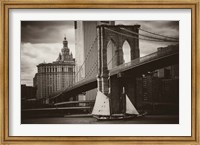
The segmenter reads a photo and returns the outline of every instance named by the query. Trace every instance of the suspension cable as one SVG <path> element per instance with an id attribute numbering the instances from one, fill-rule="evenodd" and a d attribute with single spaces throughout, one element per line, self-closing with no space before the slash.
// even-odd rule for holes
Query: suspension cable
<path id="1" fill-rule="evenodd" d="M 91 75 L 96 67 L 97 67 L 98 60 L 96 60 L 94 64 L 92 66 L 88 73 L 86 75 L 84 79 L 88 79 L 86 78 Z"/>
<path id="2" fill-rule="evenodd" d="M 86 75 L 85 79 L 91 74 L 92 74 L 94 70 L 98 65 L 97 66 L 98 60 L 98 58 L 95 63 L 94 63 L 92 67 Z M 109 65 L 113 58 L 113 56 L 116 54 L 114 54 L 111 59 L 107 64 L 108 65 Z M 111 44 L 110 42 L 107 47 L 108 49 Z M 83 78 L 83 80 L 84 80 L 84 79 Z"/>
<path id="3" fill-rule="evenodd" d="M 148 41 L 161 42 L 179 42 L 177 41 L 170 40 L 164 41 L 165 40 L 161 41 L 160 39 L 160 41 L 152 39 L 140 38 L 136 37 L 126 34 L 121 33 L 110 29 L 109 28 L 105 28 L 108 30 L 115 33 L 128 37 L 136 39 L 139 39 Z"/>
<path id="4" fill-rule="evenodd" d="M 168 40 L 171 41 L 175 41 L 173 40 L 166 39 L 155 37 L 154 37 L 142 34 L 137 33 L 132 31 L 125 28 L 119 28 L 125 31 L 136 35 L 140 35 L 141 36 L 150 38 L 159 40 L 168 41 Z"/>
<path id="5" fill-rule="evenodd" d="M 83 80 L 80 81 L 82 81 L 86 79 L 87 79 L 87 77 L 91 75 L 94 71 L 95 69 L 98 65 L 97 66 L 98 60 L 99 59 L 97 59 L 88 72 Z M 114 54 L 107 64 L 108 66 L 110 64 L 114 57 L 116 55 Z M 110 42 L 109 45 L 106 47 L 110 48 L 108 47 L 112 44 Z"/>
<path id="6" fill-rule="evenodd" d="M 162 35 L 152 32 L 139 28 L 138 29 L 147 33 L 153 34 L 154 35 L 158 35 L 159 36 L 168 38 L 178 40 L 178 38 L 168 36 Z"/>
<path id="7" fill-rule="evenodd" d="M 84 61 L 78 70 L 75 76 L 75 80 L 76 78 L 76 76 L 77 78 L 81 70 L 89 56 L 89 54 L 90 54 L 92 50 L 95 50 L 93 48 L 95 43 L 96 43 L 98 36 L 96 36 L 95 41 L 94 39 L 93 43 L 90 48 L 87 54 L 85 59 L 84 60 Z"/>

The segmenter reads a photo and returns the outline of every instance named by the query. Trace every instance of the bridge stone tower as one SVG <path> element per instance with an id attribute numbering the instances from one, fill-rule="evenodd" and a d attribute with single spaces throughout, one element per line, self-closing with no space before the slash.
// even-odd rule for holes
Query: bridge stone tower
<path id="1" fill-rule="evenodd" d="M 129 42 L 130 48 L 130 56 L 131 60 L 133 60 L 139 57 L 140 57 L 139 44 L 139 34 L 138 36 L 140 25 L 130 25 L 126 26 L 122 25 L 110 25 L 112 26 L 104 25 L 99 25 L 98 27 L 97 25 L 98 41 L 98 66 L 97 85 L 97 89 L 103 93 L 107 96 L 109 95 L 111 102 L 111 108 L 113 113 L 120 113 L 120 110 L 122 110 L 121 99 L 122 88 L 125 87 L 125 91 L 131 96 L 135 96 L 133 91 L 131 90 L 135 90 L 135 81 L 133 80 L 129 81 L 131 82 L 123 83 L 128 80 L 121 79 L 118 75 L 111 78 L 109 77 L 108 62 L 107 57 L 108 53 L 108 48 L 107 48 L 109 41 L 112 41 L 115 45 L 114 55 L 116 56 L 115 62 L 115 66 L 117 66 L 124 63 L 123 52 L 122 48 L 125 41 Z M 124 29 L 128 30 L 133 32 L 134 33 L 130 33 L 124 30 Z M 109 89 L 110 88 L 110 92 L 108 95 Z"/>

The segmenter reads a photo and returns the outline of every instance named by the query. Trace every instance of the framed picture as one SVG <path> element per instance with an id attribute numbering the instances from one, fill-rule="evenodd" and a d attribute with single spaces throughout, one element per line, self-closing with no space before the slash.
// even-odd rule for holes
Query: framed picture
<path id="1" fill-rule="evenodd" d="M 126 144 L 145 144 L 149 143 L 156 144 L 186 144 L 199 144 L 199 98 L 198 85 L 199 79 L 198 75 L 199 21 L 199 1 L 160 1 L 156 2 L 150 1 L 95 1 L 58 1 L 54 2 L 44 0 L 40 1 L 10 1 L 2 0 L 1 5 L 1 43 L 1 103 L 1 144 L 21 143 L 28 144 L 32 143 L 45 144 L 53 143 L 58 144 Z"/>

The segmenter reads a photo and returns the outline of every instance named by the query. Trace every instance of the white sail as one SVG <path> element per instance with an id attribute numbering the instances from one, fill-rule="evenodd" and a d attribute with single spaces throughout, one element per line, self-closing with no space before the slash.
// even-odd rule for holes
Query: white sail
<path id="1" fill-rule="evenodd" d="M 95 103 L 92 113 L 92 115 L 102 115 L 109 116 L 110 114 L 109 99 L 107 96 L 102 93 L 103 92 L 98 91 L 97 94 Z"/>
<path id="2" fill-rule="evenodd" d="M 139 113 L 138 112 L 134 106 L 131 102 L 127 95 L 126 96 L 126 113 L 129 114 L 134 114 L 138 115 Z"/>

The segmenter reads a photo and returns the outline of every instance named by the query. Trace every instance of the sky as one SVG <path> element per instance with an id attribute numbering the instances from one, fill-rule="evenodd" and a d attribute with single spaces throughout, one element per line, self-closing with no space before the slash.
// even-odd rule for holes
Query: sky
<path id="1" fill-rule="evenodd" d="M 21 24 L 21 84 L 25 84 L 29 86 L 33 86 L 33 78 L 37 70 L 37 65 L 43 62 L 50 63 L 56 60 L 63 46 L 62 42 L 65 35 L 68 41 L 68 46 L 74 57 L 75 57 L 75 36 L 74 21 L 22 21 Z M 140 24 L 142 29 L 153 32 L 158 34 L 179 38 L 179 21 L 115 21 L 115 24 L 131 25 Z M 175 43 L 168 43 L 152 42 L 148 41 L 140 40 L 139 44 L 140 50 L 140 56 L 146 55 L 156 51 L 158 47 L 164 47 Z M 129 44 L 124 44 L 125 51 Z M 125 58 L 128 58 L 126 51 L 125 53 Z M 140 34 L 148 34 L 141 31 Z"/>

